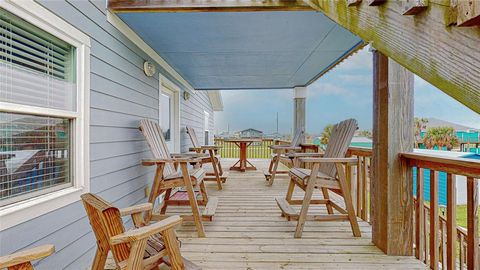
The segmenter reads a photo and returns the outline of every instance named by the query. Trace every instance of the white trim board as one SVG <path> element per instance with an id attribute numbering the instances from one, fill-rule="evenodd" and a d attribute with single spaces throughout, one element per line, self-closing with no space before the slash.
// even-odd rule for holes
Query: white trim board
<path id="1" fill-rule="evenodd" d="M 150 57 L 154 60 L 164 69 L 179 82 L 185 87 L 187 91 L 194 93 L 195 89 L 174 69 L 170 65 L 152 48 L 141 38 L 124 22 L 115 14 L 108 10 L 107 11 L 107 21 L 115 27 L 141 49 Z"/>

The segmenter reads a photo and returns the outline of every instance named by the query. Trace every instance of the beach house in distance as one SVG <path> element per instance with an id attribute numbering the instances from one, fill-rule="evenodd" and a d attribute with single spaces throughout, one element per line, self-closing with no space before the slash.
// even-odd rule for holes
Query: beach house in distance
<path id="1" fill-rule="evenodd" d="M 145 202 L 155 174 L 156 168 L 142 166 L 142 160 L 153 156 L 139 128 L 140 120 L 147 119 L 160 124 L 167 143 L 161 145 L 172 153 L 187 152 L 191 145 L 185 126 L 193 127 L 200 143 L 213 144 L 214 112 L 223 108 L 220 91 L 275 89 L 292 92 L 293 130 L 305 129 L 307 94 L 310 85 L 369 43 L 372 49 L 373 107 L 373 146 L 371 150 L 348 148 L 349 161 L 338 166 L 356 165 L 359 176 L 346 183 L 355 184 L 355 217 L 349 209 L 349 220 L 358 217 L 362 238 L 353 239 L 348 224 L 339 221 L 327 226 L 317 224 L 300 239 L 294 239 L 292 223 L 282 218 L 274 197 L 286 194 L 288 178 L 275 180 L 275 186 L 265 187 L 265 177 L 252 170 L 245 174 L 234 171 L 222 190 L 207 182 L 206 189 L 218 198 L 218 211 L 205 228 L 207 238 L 197 238 L 193 224 L 182 224 L 176 234 L 182 242 L 182 254 L 206 269 L 281 269 L 329 268 L 346 269 L 409 269 L 438 268 L 440 263 L 450 270 L 458 265 L 467 270 L 480 270 L 477 203 L 480 164 L 478 160 L 413 152 L 413 90 L 415 74 L 476 112 L 480 112 L 479 43 L 480 9 L 477 1 L 280 0 L 276 1 L 138 0 L 91 0 L 87 1 L 47 0 L 2 0 L 0 4 L 0 215 L 0 257 L 47 243 L 55 246 L 55 254 L 35 263 L 36 270 L 89 269 L 95 256 L 97 242 L 79 195 L 93 193 L 121 208 Z M 468 229 L 456 228 L 454 196 L 447 196 L 448 217 L 441 219 L 438 211 L 438 181 L 431 181 L 430 222 L 426 221 L 424 198 L 413 194 L 412 189 L 423 190 L 423 186 L 414 184 L 411 170 L 431 169 L 432 180 L 436 180 L 438 170 L 446 173 L 449 195 L 455 188 L 451 175 L 464 175 L 467 183 Z M 142 257 L 141 247 L 136 244 L 134 253 Z M 132 220 L 125 218 L 126 225 L 132 225 Z M 335 109 L 321 113 L 336 114 Z M 457 245 L 463 255 L 457 257 Z"/>

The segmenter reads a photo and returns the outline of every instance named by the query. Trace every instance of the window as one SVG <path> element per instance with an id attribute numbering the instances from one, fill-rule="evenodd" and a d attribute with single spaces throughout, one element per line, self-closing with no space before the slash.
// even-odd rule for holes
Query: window
<path id="1" fill-rule="evenodd" d="M 88 190 L 88 107 L 88 75 L 89 38 L 32 0 L 20 5 L 14 2 L 0 2 L 0 220 L 0 230 L 7 228 L 78 200 L 80 194 Z"/>
<path id="2" fill-rule="evenodd" d="M 160 125 L 164 135 L 166 142 L 171 141 L 171 130 L 172 106 L 171 101 L 172 103 L 172 97 L 171 95 L 164 92 L 163 91 L 160 95 Z"/>

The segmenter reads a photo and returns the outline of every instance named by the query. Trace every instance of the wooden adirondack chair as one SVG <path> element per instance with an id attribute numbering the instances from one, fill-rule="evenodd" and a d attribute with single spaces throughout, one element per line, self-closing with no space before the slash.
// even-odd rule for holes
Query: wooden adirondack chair
<path id="1" fill-rule="evenodd" d="M 153 159 L 147 159 L 142 161 L 143 166 L 156 166 L 157 168 L 154 180 L 148 201 L 153 204 L 158 197 L 163 194 L 165 195 L 159 213 L 150 216 L 146 216 L 146 221 L 155 220 L 160 220 L 167 217 L 166 213 L 168 205 L 190 205 L 192 211 L 192 215 L 182 215 L 183 220 L 193 220 L 195 224 L 199 237 L 205 237 L 205 234 L 202 220 L 211 221 L 214 215 L 218 203 L 218 199 L 214 197 L 208 197 L 207 191 L 204 182 L 205 171 L 200 167 L 196 166 L 192 169 L 188 169 L 188 163 L 200 163 L 202 158 L 207 157 L 206 154 L 191 153 L 183 154 L 170 154 L 160 127 L 156 122 L 144 119 L 140 121 L 140 129 L 144 135 L 154 157 Z M 193 189 L 199 187 L 202 199 L 197 201 L 197 192 Z M 198 204 L 206 206 L 201 215 Z M 176 171 L 179 166 L 180 171 Z"/>
<path id="2" fill-rule="evenodd" d="M 298 220 L 295 233 L 295 238 L 301 237 L 306 220 L 332 221 L 333 220 L 348 220 L 350 222 L 354 237 L 360 237 L 361 235 L 356 217 L 349 186 L 347 180 L 346 167 L 356 164 L 357 159 L 345 157 L 357 126 L 357 121 L 353 119 L 349 119 L 339 123 L 334 126 L 330 139 L 323 157 L 301 157 L 301 154 L 297 154 L 297 158 L 302 162 L 314 164 L 312 170 L 295 167 L 288 172 L 291 178 L 287 193 L 285 198 L 276 198 L 277 203 L 285 217 L 289 220 Z M 308 216 L 307 213 L 310 204 L 326 204 L 328 215 L 322 215 Z M 295 200 L 291 198 L 296 185 L 305 191 L 304 200 Z M 345 208 L 330 199 L 329 191 L 332 191 L 342 196 L 344 200 Z M 323 200 L 312 200 L 312 196 L 315 189 L 320 189 L 323 194 Z M 292 205 L 302 205 L 300 213 L 296 212 Z M 337 210 L 341 214 L 334 214 L 333 209 Z"/>
<path id="3" fill-rule="evenodd" d="M 298 152 L 302 150 L 300 146 L 301 140 L 305 132 L 300 128 L 296 130 L 296 131 L 290 145 L 273 145 L 269 147 L 272 149 L 272 155 L 268 170 L 264 170 L 263 172 L 266 180 L 270 186 L 273 184 L 274 180 L 276 174 L 287 174 L 289 171 L 278 171 L 278 166 L 281 161 L 288 163 L 293 164 L 292 157 L 290 154 Z"/>
<path id="4" fill-rule="evenodd" d="M 52 245 L 44 245 L 40 246 L 8 255 L 0 257 L 0 269 L 6 268 L 9 270 L 33 270 L 32 261 L 41 259 L 47 257 L 55 252 L 55 247 Z"/>
<path id="5" fill-rule="evenodd" d="M 213 168 L 213 172 L 206 172 L 206 177 L 205 175 L 204 181 L 217 181 L 218 190 L 222 190 L 222 183 L 225 183 L 229 173 L 227 171 L 223 171 L 220 161 L 220 155 L 217 155 L 216 152 L 219 147 L 212 145 L 206 145 L 202 146 L 199 142 L 194 129 L 191 127 L 187 126 L 186 130 L 191 140 L 193 146 L 188 150 L 193 151 L 200 153 L 207 153 L 208 151 L 209 156 L 201 159 L 201 164 L 206 164 L 211 163 Z"/>
<path id="6" fill-rule="evenodd" d="M 153 204 L 147 203 L 122 209 L 118 209 L 100 197 L 91 193 L 86 193 L 81 196 L 85 208 L 93 231 L 97 240 L 97 250 L 91 270 L 104 270 L 106 260 L 109 251 L 111 251 L 116 265 L 118 269 L 132 270 L 153 269 L 160 265 L 165 264 L 169 266 L 174 270 L 187 269 L 200 269 L 199 267 L 185 259 L 180 255 L 179 243 L 175 234 L 174 227 L 182 223 L 182 219 L 178 216 L 173 216 L 158 222 L 147 225 L 141 216 L 145 212 L 151 212 Z M 131 215 L 136 229 L 126 231 L 123 224 L 122 216 Z"/>

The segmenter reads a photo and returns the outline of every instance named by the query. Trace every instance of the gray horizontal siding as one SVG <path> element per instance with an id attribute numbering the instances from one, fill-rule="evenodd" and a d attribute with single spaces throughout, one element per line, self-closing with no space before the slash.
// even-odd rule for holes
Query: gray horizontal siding
<path id="1" fill-rule="evenodd" d="M 153 176 L 153 169 L 142 167 L 138 162 L 143 158 L 150 156 L 150 152 L 138 128 L 138 121 L 143 118 L 158 120 L 158 75 L 151 78 L 144 76 L 143 65 L 144 60 L 154 61 L 107 21 L 105 13 L 105 0 L 85 1 L 60 1 L 40 0 L 38 2 L 91 37 L 90 146 L 90 181 L 91 191 L 98 194 L 122 208 L 145 200 L 144 187 L 152 182 Z M 56 253 L 38 263 L 35 269 L 86 269 L 91 263 L 95 250 L 95 240 L 81 203 L 77 202 L 0 232 L 0 254 L 6 254 L 37 245 L 50 243 L 56 245 Z M 181 139 L 182 151 L 189 147 L 190 141 L 186 135 L 184 127 L 188 124 L 196 128 L 203 142 L 203 110 L 210 112 L 210 124 L 213 131 L 213 114 L 208 97 L 204 91 L 191 96 L 189 101 L 181 101 L 181 122 L 182 132 Z M 172 81 L 177 82 L 160 67 L 161 73 Z"/>
<path id="2" fill-rule="evenodd" d="M 192 147 L 191 141 L 186 131 L 185 127 L 189 126 L 193 127 L 198 138 L 199 142 L 203 144 L 204 140 L 204 111 L 207 111 L 209 114 L 209 122 L 210 138 L 210 143 L 213 143 L 214 117 L 213 109 L 209 100 L 208 93 L 205 91 L 197 91 L 191 95 L 189 100 L 186 101 L 182 99 L 180 114 L 181 141 L 180 148 L 182 152 L 188 151 L 188 147 Z"/>

